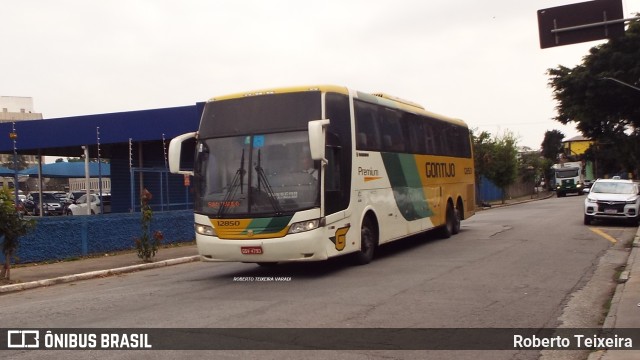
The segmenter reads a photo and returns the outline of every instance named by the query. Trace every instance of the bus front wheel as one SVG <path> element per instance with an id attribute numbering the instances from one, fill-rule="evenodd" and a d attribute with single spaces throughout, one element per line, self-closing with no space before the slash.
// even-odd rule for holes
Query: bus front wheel
<path id="1" fill-rule="evenodd" d="M 372 261 L 377 243 L 377 231 L 374 223 L 369 217 L 365 217 L 362 224 L 361 233 L 361 248 L 355 255 L 355 263 L 358 265 L 364 265 L 369 263 Z"/>

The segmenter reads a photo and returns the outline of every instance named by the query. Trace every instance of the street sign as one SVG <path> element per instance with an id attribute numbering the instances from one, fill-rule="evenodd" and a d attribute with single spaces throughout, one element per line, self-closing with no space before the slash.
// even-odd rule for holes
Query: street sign
<path id="1" fill-rule="evenodd" d="M 610 38 L 624 37 L 624 26 L 622 0 L 596 0 L 539 10 L 537 11 L 540 42 L 541 49 Z"/>

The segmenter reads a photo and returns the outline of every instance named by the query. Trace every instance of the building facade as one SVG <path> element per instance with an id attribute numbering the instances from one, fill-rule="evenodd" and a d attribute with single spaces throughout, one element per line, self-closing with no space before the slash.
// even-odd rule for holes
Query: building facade
<path id="1" fill-rule="evenodd" d="M 21 121 L 38 120 L 43 119 L 42 113 L 38 113 L 34 111 L 33 98 L 29 97 L 9 96 L 0 96 L 0 123 L 8 123 Z M 26 166 L 33 166 L 38 164 L 37 157 L 33 155 L 21 155 L 20 161 L 25 163 Z M 0 154 L 0 166 L 5 165 L 10 165 L 13 161 L 13 155 L 9 154 Z M 8 136 L 8 134 L 0 134 L 3 136 Z"/>

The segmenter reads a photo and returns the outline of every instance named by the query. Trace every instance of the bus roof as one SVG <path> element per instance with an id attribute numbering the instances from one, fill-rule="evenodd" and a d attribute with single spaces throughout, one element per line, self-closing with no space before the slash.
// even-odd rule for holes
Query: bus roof
<path id="1" fill-rule="evenodd" d="M 332 92 L 341 93 L 347 95 L 349 94 L 349 89 L 345 87 L 330 85 L 320 85 L 318 86 L 304 86 L 286 87 L 265 89 L 255 90 L 251 91 L 220 96 L 209 99 L 209 102 L 214 101 L 228 100 L 238 98 L 264 95 L 277 94 L 301 92 L 309 91 Z"/>
<path id="2" fill-rule="evenodd" d="M 312 91 L 329 92 L 338 93 L 346 95 L 352 94 L 355 98 L 393 108 L 395 108 L 417 114 L 424 115 L 461 126 L 467 127 L 466 123 L 461 120 L 430 112 L 419 104 L 380 92 L 372 93 L 368 93 L 357 91 L 352 91 L 348 88 L 343 86 L 329 85 L 315 85 L 311 86 L 299 86 L 264 89 L 245 92 L 226 95 L 210 98 L 207 102 L 227 100 L 231 99 L 265 95 Z"/>

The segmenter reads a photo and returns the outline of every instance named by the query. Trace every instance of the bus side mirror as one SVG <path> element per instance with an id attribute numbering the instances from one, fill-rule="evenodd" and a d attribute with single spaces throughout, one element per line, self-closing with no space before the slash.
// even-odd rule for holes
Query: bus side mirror
<path id="1" fill-rule="evenodd" d="M 168 153 L 169 169 L 171 173 L 179 174 L 192 175 L 194 174 L 192 170 L 185 170 L 182 165 L 183 148 L 189 148 L 194 149 L 195 142 L 194 142 L 197 132 L 191 132 L 178 136 L 174 138 L 170 141 Z M 195 151 L 192 151 L 191 154 L 195 154 Z"/>
<path id="2" fill-rule="evenodd" d="M 311 158 L 315 161 L 320 160 L 326 163 L 325 154 L 325 138 L 326 127 L 329 125 L 330 121 L 329 119 L 325 119 L 321 120 L 314 120 L 309 122 L 308 127 L 309 135 L 309 139 Z"/>

